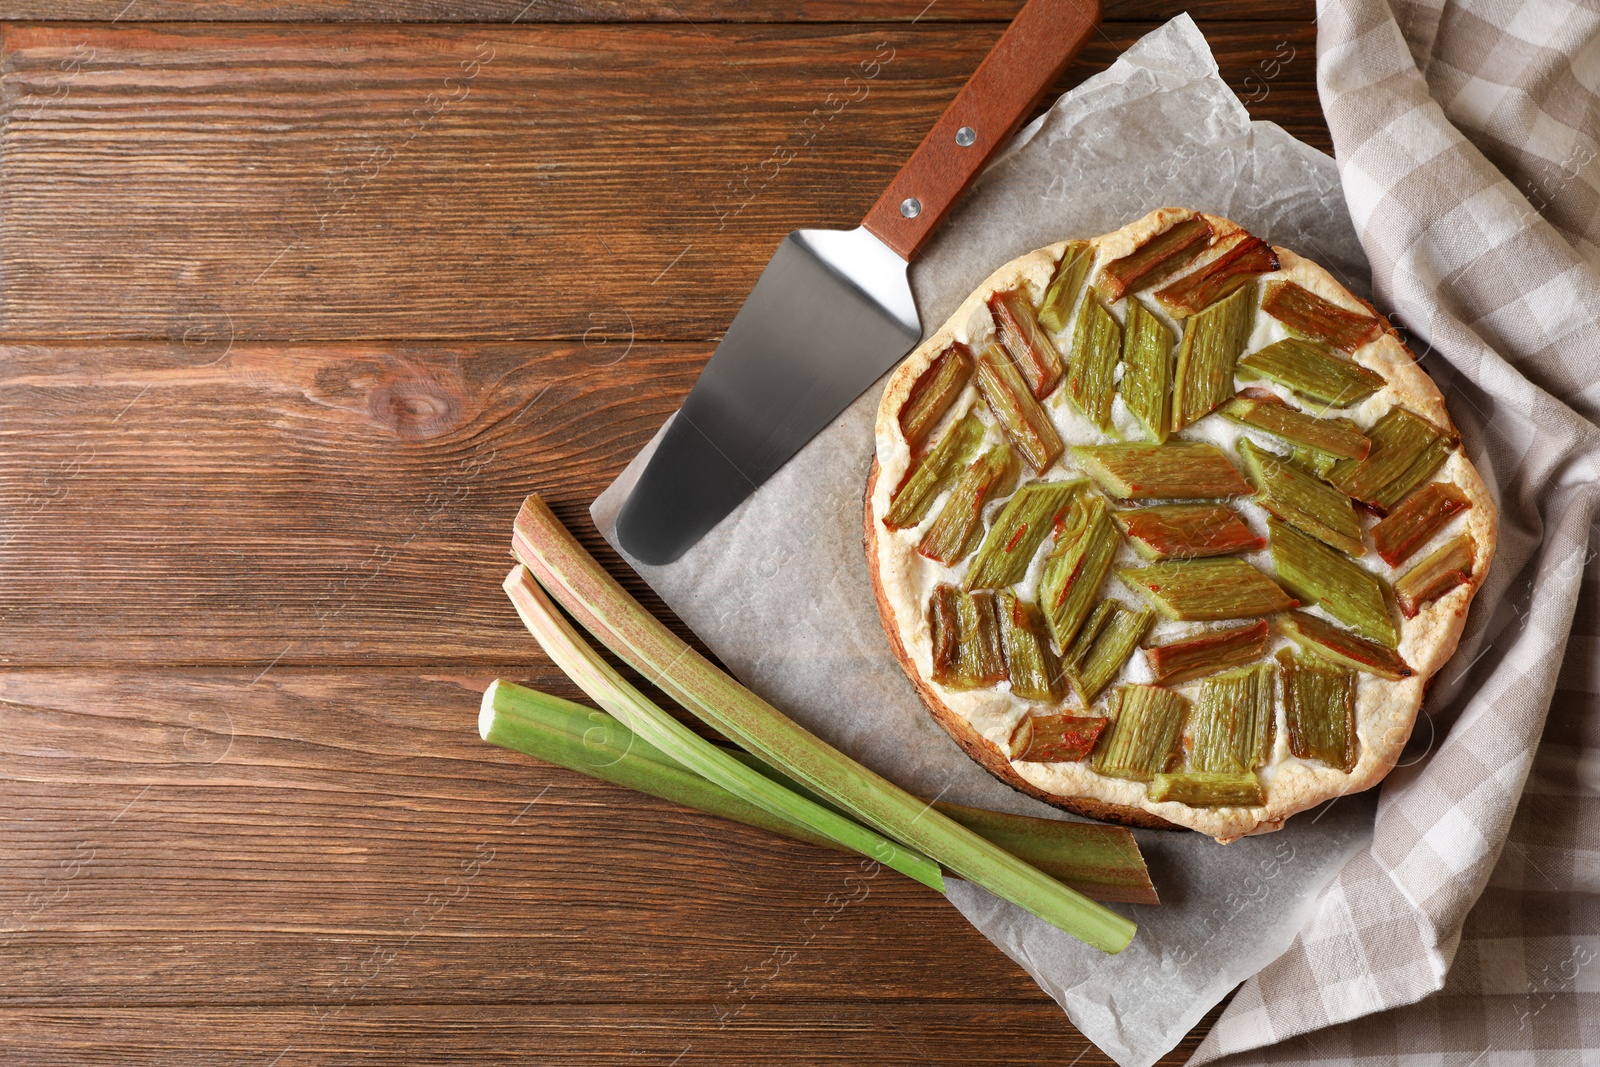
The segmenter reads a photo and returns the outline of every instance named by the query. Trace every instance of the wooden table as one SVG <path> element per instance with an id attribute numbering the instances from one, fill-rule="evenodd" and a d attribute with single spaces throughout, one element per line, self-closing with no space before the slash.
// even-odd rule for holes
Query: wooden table
<path id="1" fill-rule="evenodd" d="M 6 1064 L 619 1063 L 1060 1064 L 1105 1062 L 1032 982 L 933 893 L 890 875 L 841 912 L 825 907 L 854 862 L 717 822 L 483 745 L 474 731 L 479 692 L 500 674 L 578 696 L 533 647 L 500 593 L 511 520 L 524 493 L 542 492 L 618 573 L 626 571 L 588 526 L 586 507 L 676 406 L 781 235 L 795 226 L 853 224 L 983 56 L 1017 0 L 394 0 L 374 8 L 342 0 L 214 5 L 182 0 L 4 0 L 0 179 L 0 857 L 0 1040 Z M 1256 112 L 1327 148 L 1315 96 L 1312 4 L 1201 0 L 1192 8 L 1231 83 Z M 1181 4 L 1112 2 L 1102 31 L 1061 87 L 1099 69 Z M 818 110 L 849 74 L 887 47 L 894 56 L 841 113 Z"/>

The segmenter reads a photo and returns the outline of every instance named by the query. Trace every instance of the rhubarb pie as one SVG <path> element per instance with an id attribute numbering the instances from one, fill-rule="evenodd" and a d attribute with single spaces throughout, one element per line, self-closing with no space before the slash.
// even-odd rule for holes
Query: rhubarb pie
<path id="1" fill-rule="evenodd" d="M 876 418 L 876 463 L 867 489 L 866 546 L 877 602 L 894 652 L 931 712 L 973 758 L 1010 785 L 1067 810 L 1137 825 L 1189 827 L 1224 841 L 1279 828 L 1291 814 L 1377 783 L 1397 762 L 1432 677 L 1452 654 L 1495 549 L 1496 507 L 1461 448 L 1441 395 L 1386 321 L 1318 266 L 1217 216 L 1164 208 L 1104 237 L 1052 244 L 999 267 L 891 376 Z"/>

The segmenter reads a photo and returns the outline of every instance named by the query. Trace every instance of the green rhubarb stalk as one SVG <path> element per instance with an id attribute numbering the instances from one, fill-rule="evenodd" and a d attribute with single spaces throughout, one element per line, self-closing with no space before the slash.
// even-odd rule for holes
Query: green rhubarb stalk
<path id="1" fill-rule="evenodd" d="M 1050 644 L 1046 623 L 1036 605 L 1019 599 L 1011 591 L 1001 591 L 996 596 L 1005 662 L 1008 670 L 1011 693 L 1029 701 L 1057 701 L 1065 694 L 1061 665 Z"/>
<path id="2" fill-rule="evenodd" d="M 1010 491 L 1017 479 L 1018 465 L 1010 447 L 1003 442 L 980 455 L 959 478 L 944 505 L 920 541 L 917 551 L 925 557 L 949 566 L 957 564 L 976 548 L 983 531 L 983 512 L 987 503 Z"/>
<path id="3" fill-rule="evenodd" d="M 1128 407 L 1149 436 L 1157 443 L 1166 442 L 1171 428 L 1171 408 L 1174 383 L 1174 338 L 1169 328 L 1136 297 L 1128 301 L 1123 337 L 1124 374 L 1118 386 Z"/>
<path id="4" fill-rule="evenodd" d="M 1006 350 L 998 344 L 990 344 L 979 354 L 977 368 L 977 377 L 979 390 L 1008 438 L 1035 472 L 1044 472 L 1061 454 L 1064 447 L 1052 420 L 1037 400 Z"/>
<path id="5" fill-rule="evenodd" d="M 1247 381 L 1269 381 L 1288 389 L 1301 399 L 1314 401 L 1330 407 L 1345 408 L 1368 398 L 1385 385 L 1385 379 L 1381 375 L 1350 360 L 1338 357 L 1321 345 L 1300 339 L 1288 338 L 1271 344 L 1241 359 L 1237 366 L 1238 376 Z"/>
<path id="6" fill-rule="evenodd" d="M 930 594 L 927 614 L 930 636 L 931 660 L 931 675 L 936 682 L 949 677 L 954 673 L 960 652 L 961 622 L 959 610 L 960 589 L 946 583 L 939 583 Z"/>
<path id="7" fill-rule="evenodd" d="M 1455 484 L 1448 482 L 1431 482 L 1414 493 L 1371 529 L 1375 546 L 1381 558 L 1391 566 L 1399 566 L 1441 531 L 1457 513 L 1470 507 L 1470 500 Z"/>
<path id="8" fill-rule="evenodd" d="M 1072 446 L 1072 458 L 1110 495 L 1119 499 L 1211 499 L 1247 495 L 1252 489 L 1222 451 L 1214 445 L 1200 441 L 1175 440 L 1159 445 L 1147 442 Z"/>
<path id="9" fill-rule="evenodd" d="M 1334 304 L 1293 282 L 1273 281 L 1266 284 L 1261 310 L 1280 321 L 1294 334 L 1324 343 L 1349 354 L 1382 335 L 1382 325 L 1375 317 L 1364 312 L 1354 312 Z"/>
<path id="10" fill-rule="evenodd" d="M 1048 329 L 1058 333 L 1065 331 L 1072 320 L 1072 311 L 1094 259 L 1094 252 L 1087 241 L 1074 241 L 1067 244 L 1058 263 L 1054 277 L 1047 288 L 1038 310 L 1037 320 Z"/>
<path id="11" fill-rule="evenodd" d="M 1234 394 L 1235 364 L 1247 345 L 1254 322 L 1254 288 L 1246 284 L 1221 301 L 1194 315 L 1185 322 L 1178 353 L 1172 407 L 1172 430 L 1177 431 L 1195 422 L 1216 408 Z"/>
<path id="12" fill-rule="evenodd" d="M 893 496 L 885 520 L 885 525 L 892 529 L 903 529 L 917 526 L 926 517 L 929 510 L 940 494 L 952 488 L 975 456 L 983 440 L 986 428 L 975 413 L 968 413 L 940 439 L 936 446 L 924 455 L 910 475 Z"/>
<path id="13" fill-rule="evenodd" d="M 1253 772 L 1227 773 L 1185 772 L 1174 774 L 1159 774 L 1152 777 L 1148 795 L 1152 801 L 1181 803 L 1191 807 L 1255 807 L 1265 803 L 1265 794 L 1258 776 Z"/>
<path id="14" fill-rule="evenodd" d="M 1052 715 L 1034 715 L 1025 717 L 1012 741 L 1014 745 L 1020 746 L 1021 754 L 1015 758 L 1025 762 L 1080 762 L 1092 752 L 1109 722 L 1104 716 L 1076 716 L 1056 714 Z"/>
<path id="15" fill-rule="evenodd" d="M 1441 546 L 1396 581 L 1395 591 L 1399 607 L 1406 618 L 1414 618 L 1424 605 L 1438 599 L 1459 586 L 1470 582 L 1476 558 L 1476 542 L 1470 533 L 1463 532 Z"/>
<path id="16" fill-rule="evenodd" d="M 1295 464 L 1325 480 L 1340 458 L 1312 449 L 1299 446 L 1290 446 L 1290 458 Z"/>
<path id="17" fill-rule="evenodd" d="M 1297 657 L 1285 650 L 1278 654 L 1284 686 L 1285 719 L 1291 753 L 1299 759 L 1314 759 L 1348 773 L 1357 761 L 1355 721 L 1356 677 L 1352 670 L 1310 657 Z"/>
<path id="18" fill-rule="evenodd" d="M 1189 762 L 1191 770 L 1200 772 L 1237 773 L 1249 772 L 1267 763 L 1271 753 L 1276 716 L 1275 687 L 1272 666 L 1267 662 L 1212 675 L 1204 681 L 1191 718 L 1192 749 Z"/>
<path id="19" fill-rule="evenodd" d="M 999 588 L 1016 583 L 1022 579 L 1045 537 L 1064 519 L 1074 496 L 1087 482 L 1081 478 L 1069 481 L 1040 482 L 1024 485 L 1012 496 L 988 530 L 964 581 L 964 588 Z"/>
<path id="20" fill-rule="evenodd" d="M 1080 661 L 1085 657 L 1116 612 L 1117 602 L 1111 599 L 1098 601 L 1083 623 L 1070 646 L 1064 647 L 1062 655 L 1063 671 L 1068 670 L 1076 661 Z"/>
<path id="21" fill-rule="evenodd" d="M 1111 429 L 1112 405 L 1116 387 L 1115 373 L 1122 351 L 1122 329 L 1113 315 L 1091 294 L 1085 297 L 1079 308 L 1073 333 L 1070 366 L 1066 379 L 1068 397 L 1083 415 L 1103 431 Z"/>
<path id="22" fill-rule="evenodd" d="M 1363 639 L 1307 612 L 1292 612 L 1276 617 L 1277 628 L 1304 650 L 1334 664 L 1345 666 L 1391 680 L 1399 680 L 1412 676 L 1414 672 L 1394 650 Z"/>
<path id="23" fill-rule="evenodd" d="M 1118 511 L 1114 513 L 1114 519 L 1142 558 L 1153 561 L 1211 557 L 1259 550 L 1266 546 L 1266 541 L 1252 532 L 1236 512 L 1224 504 L 1173 504 Z"/>
<path id="24" fill-rule="evenodd" d="M 1247 476 L 1257 492 L 1255 499 L 1271 514 L 1352 557 L 1360 557 L 1365 551 L 1360 522 L 1350 499 L 1312 474 L 1241 438 L 1239 448 Z"/>
<path id="25" fill-rule="evenodd" d="M 1282 521 L 1273 518 L 1268 520 L 1270 547 L 1279 582 L 1308 606 L 1317 606 L 1364 637 L 1392 649 L 1398 646 L 1399 632 L 1391 615 L 1384 581 L 1347 557 Z"/>
<path id="26" fill-rule="evenodd" d="M 1442 437 L 1430 443 L 1398 477 L 1385 486 L 1374 502 L 1374 506 L 1385 514 L 1402 502 L 1418 487 L 1428 481 L 1442 466 L 1456 446 L 1456 441 Z"/>
<path id="27" fill-rule="evenodd" d="M 1167 562 L 1140 567 L 1118 567 L 1116 572 L 1119 579 L 1146 597 L 1163 614 L 1178 621 L 1216 621 L 1257 617 L 1297 607 L 1299 602 L 1289 596 L 1271 578 L 1243 560 L 1231 557 Z"/>
<path id="28" fill-rule="evenodd" d="M 805 822 L 786 815 L 776 815 L 692 771 L 640 737 L 614 716 L 502 680 L 495 680 L 484 693 L 479 720 L 480 734 L 485 741 L 589 776 L 811 844 L 839 848 L 839 841 L 811 829 Z"/>
<path id="29" fill-rule="evenodd" d="M 1091 706 L 1101 693 L 1120 673 L 1149 628 L 1154 616 L 1153 612 L 1129 610 L 1116 600 L 1108 599 L 1101 602 L 1081 629 L 1072 647 L 1063 658 L 1063 668 L 1077 698 L 1085 708 Z"/>
<path id="30" fill-rule="evenodd" d="M 1156 299 L 1175 317 L 1195 315 L 1251 284 L 1256 275 L 1277 270 L 1279 265 L 1273 249 L 1262 240 L 1249 234 L 1238 234 L 1221 254 L 1202 266 L 1156 292 Z M 1254 308 L 1252 299 L 1251 316 L 1253 320 Z"/>
<path id="31" fill-rule="evenodd" d="M 1333 467 L 1328 476 L 1331 483 L 1347 495 L 1383 513 L 1392 508 L 1434 473 L 1451 451 L 1453 444 L 1428 421 L 1397 405 L 1386 412 L 1368 432 L 1373 448 L 1364 460 L 1342 460 Z"/>
<path id="32" fill-rule="evenodd" d="M 1265 654 L 1269 628 L 1265 618 L 1240 626 L 1210 630 L 1196 636 L 1145 649 L 1145 657 L 1156 684 L 1174 685 L 1248 664 Z"/>
<path id="33" fill-rule="evenodd" d="M 1134 837 L 1124 828 L 1017 815 L 934 800 L 930 805 L 937 811 L 1040 870 L 1093 899 L 1117 902 L 1159 904 L 1159 900 Z M 793 791 L 826 806 L 835 807 L 825 798 L 743 750 L 729 749 L 731 755 Z"/>
<path id="34" fill-rule="evenodd" d="M 1008 678 L 1007 664 L 1002 646 L 1001 621 L 993 594 L 986 592 L 968 594 L 948 584 L 939 584 L 930 596 L 929 621 L 933 647 L 932 676 L 934 681 L 950 690 L 967 690 L 992 686 Z"/>
<path id="35" fill-rule="evenodd" d="M 1075 498 L 1072 510 L 1055 547 L 1046 558 L 1039 582 L 1038 597 L 1052 636 L 1059 647 L 1068 649 L 1091 610 L 1115 556 L 1119 540 L 1105 501 L 1099 495 L 1084 493 Z"/>
<path id="36" fill-rule="evenodd" d="M 480 735 L 488 742 L 598 779 L 802 842 L 835 849 L 843 846 L 793 819 L 777 817 L 691 771 L 645 741 L 612 715 L 499 679 L 486 690 L 479 715 Z M 935 801 L 934 807 L 992 842 L 1093 899 L 1150 904 L 1160 903 L 1132 834 L 1124 828 L 1028 817 Z M 776 772 L 742 750 L 726 749 L 727 754 L 804 798 L 832 808 L 824 799 Z"/>
<path id="37" fill-rule="evenodd" d="M 973 883 L 1102 950 L 1117 953 L 1130 942 L 1137 926 L 1046 876 L 822 742 L 716 668 L 641 607 L 573 538 L 539 497 L 526 500 L 514 529 L 513 550 L 566 610 L 617 655 L 722 734 L 845 809 L 856 818 Z"/>
<path id="38" fill-rule="evenodd" d="M 1107 264 L 1103 271 L 1102 287 L 1108 300 L 1114 302 L 1133 290 L 1156 284 L 1187 266 L 1207 248 L 1213 235 L 1210 223 L 1202 216 L 1194 216 L 1177 222 L 1148 239 L 1131 253 Z"/>
<path id="39" fill-rule="evenodd" d="M 525 568 L 519 565 L 510 572 L 504 586 L 523 622 L 546 653 L 582 690 L 646 741 L 687 768 L 779 818 L 796 820 L 812 831 L 882 863 L 942 892 L 944 882 L 937 863 L 915 848 L 898 843 L 878 831 L 797 795 L 750 769 L 660 709 L 608 665 L 561 617 Z"/>
<path id="40" fill-rule="evenodd" d="M 1231 420 L 1277 437 L 1292 446 L 1299 446 L 1342 458 L 1364 459 L 1370 450 L 1371 442 L 1352 421 L 1339 418 L 1324 418 L 1311 415 L 1290 406 L 1273 394 L 1256 390 L 1248 390 L 1222 406 L 1220 413 Z"/>
<path id="41" fill-rule="evenodd" d="M 1049 395 L 1060 381 L 1063 371 L 1060 353 L 1041 327 L 1024 293 L 1018 290 L 999 291 L 990 296 L 988 303 L 1000 342 L 1010 355 L 1035 397 L 1041 399 Z"/>
<path id="42" fill-rule="evenodd" d="M 934 805 L 935 809 L 996 845 L 1091 898 L 1104 901 L 1144 904 L 1161 903 L 1132 833 L 1123 828 L 1005 814 L 938 801 Z"/>
<path id="43" fill-rule="evenodd" d="M 1112 721 L 1094 757 L 1093 770 L 1103 775 L 1148 782 L 1153 775 L 1164 772 L 1175 757 L 1177 745 L 1189 708 L 1189 701 L 1181 695 L 1168 689 L 1145 685 L 1123 685 L 1114 692 Z"/>
<path id="44" fill-rule="evenodd" d="M 913 452 L 918 451 L 946 413 L 965 389 L 973 374 L 973 359 L 968 346 L 953 340 L 933 361 L 918 379 L 900 413 L 899 420 L 904 438 Z"/>

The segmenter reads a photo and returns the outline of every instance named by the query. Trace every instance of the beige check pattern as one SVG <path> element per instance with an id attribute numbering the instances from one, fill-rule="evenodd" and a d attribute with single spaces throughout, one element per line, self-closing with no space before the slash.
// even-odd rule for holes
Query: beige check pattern
<path id="1" fill-rule="evenodd" d="M 1190 1062 L 1451 1065 L 1600 1063 L 1600 597 L 1590 540 L 1600 489 L 1600 30 L 1600 10 L 1560 0 L 1466 0 L 1462 3 L 1325 0 L 1319 5 L 1319 85 L 1350 210 L 1373 269 L 1375 292 L 1446 392 L 1470 453 L 1502 504 L 1499 553 L 1456 657 L 1438 677 L 1404 764 L 1384 782 L 1373 844 L 1349 863 L 1320 897 L 1316 913 L 1288 952 L 1244 985 Z"/>

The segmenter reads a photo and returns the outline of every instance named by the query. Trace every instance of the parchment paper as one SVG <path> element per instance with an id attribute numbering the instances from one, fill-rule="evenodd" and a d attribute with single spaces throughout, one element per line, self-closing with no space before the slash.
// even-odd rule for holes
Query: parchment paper
<path id="1" fill-rule="evenodd" d="M 991 165 L 911 272 L 925 333 L 931 333 L 996 266 L 1053 240 L 1107 233 L 1159 206 L 1187 206 L 1228 216 L 1269 241 L 1310 255 L 1363 297 L 1370 291 L 1366 261 L 1353 232 L 1332 160 L 1269 123 L 1254 122 L 1220 77 L 1206 41 L 1186 14 L 1139 40 L 1116 64 L 1064 96 Z M 680 561 L 662 568 L 629 562 L 744 683 L 827 741 L 918 795 L 1038 816 L 1071 818 L 1002 785 L 966 757 L 926 712 L 890 652 L 872 597 L 862 545 L 863 494 L 874 446 L 873 421 L 881 386 L 875 386 Z M 1084 1034 L 1124 1067 L 1145 1067 L 1178 1043 L 1211 1006 L 1287 948 L 1323 885 L 1371 837 L 1375 792 L 1337 800 L 1291 819 L 1283 831 L 1223 846 L 1190 832 L 1138 832 L 1163 905 L 1118 907 L 1141 925 L 1133 945 L 1117 956 L 1104 955 L 970 884 L 951 879 L 947 896 L 975 926 L 1034 977 Z M 593 504 L 591 517 L 614 547 L 616 514 L 653 448 L 654 441 Z"/>

